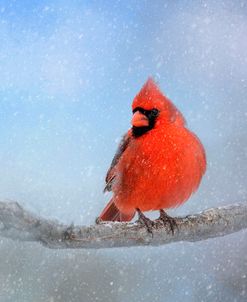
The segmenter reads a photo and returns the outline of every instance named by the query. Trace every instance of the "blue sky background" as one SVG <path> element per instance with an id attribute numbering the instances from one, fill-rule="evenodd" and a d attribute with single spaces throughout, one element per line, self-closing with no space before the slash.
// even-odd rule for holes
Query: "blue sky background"
<path id="1" fill-rule="evenodd" d="M 195 131 L 205 145 L 208 159 L 208 170 L 199 191 L 181 208 L 170 213 L 184 214 L 198 211 L 208 207 L 246 200 L 247 158 L 247 6 L 245 1 L 2 1 L 0 5 L 0 161 L 1 170 L 0 200 L 15 199 L 38 214 L 64 221 L 85 224 L 92 223 L 109 198 L 103 195 L 104 177 L 121 136 L 130 126 L 131 111 L 130 106 L 133 98 L 150 75 L 154 77 L 164 92 L 185 115 L 189 127 Z M 175 283 L 170 292 L 171 301 L 180 301 L 188 291 L 188 301 L 194 301 L 192 297 L 199 286 L 194 278 L 193 286 L 188 285 L 192 277 L 190 271 L 195 259 L 203 258 L 201 254 L 213 265 L 202 281 L 204 290 L 210 285 L 210 279 L 221 278 L 213 268 L 219 264 L 216 260 L 227 243 L 229 253 L 224 256 L 233 263 L 233 248 L 238 242 L 240 252 L 246 248 L 243 232 L 232 239 L 210 240 L 217 243 L 214 248 L 207 242 L 193 246 L 178 244 L 150 251 L 145 249 L 135 251 L 136 263 L 128 263 L 129 250 L 101 252 L 99 256 L 109 258 L 108 266 L 121 255 L 127 277 L 131 265 L 139 269 L 147 259 L 162 259 L 142 275 L 140 292 L 132 293 L 132 301 L 137 301 L 144 290 L 144 300 L 149 302 L 145 284 L 151 284 L 154 291 L 159 291 L 156 301 L 162 301 L 163 284 L 152 283 L 147 274 L 157 272 L 157 267 L 162 267 L 165 259 L 170 259 L 170 266 L 163 268 L 168 271 L 164 277 L 165 284 L 174 271 L 185 278 L 179 285 Z M 203 298 L 211 290 L 208 301 L 220 299 L 218 286 L 204 292 Z M 188 265 L 174 264 L 169 254 L 174 254 L 178 259 L 186 257 Z M 121 283 L 124 291 L 131 293 L 131 284 L 126 278 Z M 46 253 L 44 257 L 60 264 L 60 256 Z M 234 278 L 242 276 L 237 267 L 247 268 L 242 264 L 233 266 Z M 225 286 L 222 291 L 225 301 L 230 301 L 233 290 L 224 297 Z M 70 256 L 62 254 L 67 262 L 74 255 L 71 251 Z M 117 280 L 122 278 L 110 267 Z M 133 285 L 139 279 L 133 272 Z M 96 261 L 93 254 L 87 264 Z M 124 295 L 120 295 L 118 301 L 125 301 Z M 204 271 L 205 267 L 200 261 L 199 265 Z M 14 250 L 19 247 L 9 243 Z M 112 295 L 107 301 L 115 301 Z M 41 252 L 37 249 L 33 257 Z M 24 275 L 22 266 L 19 274 Z M 3 252 L 9 245 L 3 245 Z M 102 272 L 106 273 L 103 263 Z"/>

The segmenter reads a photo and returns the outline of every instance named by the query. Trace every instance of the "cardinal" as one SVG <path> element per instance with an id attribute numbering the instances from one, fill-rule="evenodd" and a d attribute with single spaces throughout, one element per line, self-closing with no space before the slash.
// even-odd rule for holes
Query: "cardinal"
<path id="1" fill-rule="evenodd" d="M 198 137 L 186 127 L 186 123 L 182 114 L 175 106 L 160 90 L 152 78 L 149 78 L 140 91 L 134 99 L 132 105 L 133 116 L 131 121 L 132 127 L 123 137 L 106 176 L 106 185 L 104 191 L 113 191 L 113 196 L 100 215 L 97 221 L 131 221 L 137 211 L 140 219 L 145 225 L 149 226 L 150 220 L 142 213 L 148 211 L 160 210 L 160 215 L 159 219 L 165 223 L 169 222 L 172 229 L 176 223 L 174 219 L 166 214 L 165 210 L 176 207 L 184 203 L 198 187 L 205 172 L 206 168 L 206 157 L 204 148 Z"/>

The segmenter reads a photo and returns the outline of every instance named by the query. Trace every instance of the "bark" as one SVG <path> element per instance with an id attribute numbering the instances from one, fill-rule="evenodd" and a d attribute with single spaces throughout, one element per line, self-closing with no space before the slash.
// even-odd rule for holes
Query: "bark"
<path id="1" fill-rule="evenodd" d="M 242 203 L 210 209 L 197 214 L 180 217 L 175 218 L 177 225 L 173 234 L 170 229 L 169 224 L 165 225 L 158 221 L 154 221 L 154 225 L 152 228 L 152 233 L 148 232 L 146 228 L 138 222 L 130 223 L 121 223 L 113 222 L 84 226 L 65 225 L 54 220 L 49 220 L 37 216 L 25 209 L 15 202 L 0 202 L 0 236 L 16 240 L 38 242 L 47 247 L 55 249 L 76 248 L 105 248 L 124 247 L 143 246 L 147 245 L 156 246 L 181 241 L 185 241 L 194 242 L 227 235 L 241 230 L 247 228 L 247 203 Z"/>

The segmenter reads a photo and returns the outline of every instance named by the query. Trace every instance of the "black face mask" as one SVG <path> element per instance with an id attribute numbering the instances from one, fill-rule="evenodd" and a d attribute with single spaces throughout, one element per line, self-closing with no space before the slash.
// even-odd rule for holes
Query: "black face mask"
<path id="1" fill-rule="evenodd" d="M 138 107 L 134 109 L 133 112 L 134 114 L 137 110 L 138 111 L 143 114 L 147 117 L 149 121 L 149 125 L 148 126 L 138 127 L 133 126 L 132 128 L 132 132 L 135 137 L 138 137 L 144 134 L 154 128 L 155 123 L 156 119 L 159 114 L 159 110 L 155 108 L 154 108 L 151 110 L 146 110 L 140 107 Z"/>

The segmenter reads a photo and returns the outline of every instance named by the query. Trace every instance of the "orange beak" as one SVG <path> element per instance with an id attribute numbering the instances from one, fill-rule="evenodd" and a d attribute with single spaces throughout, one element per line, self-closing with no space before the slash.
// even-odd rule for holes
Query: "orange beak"
<path id="1" fill-rule="evenodd" d="M 133 115 L 132 120 L 131 122 L 132 126 L 137 127 L 142 127 L 149 126 L 149 121 L 147 117 L 143 114 L 138 111 L 136 111 Z"/>

